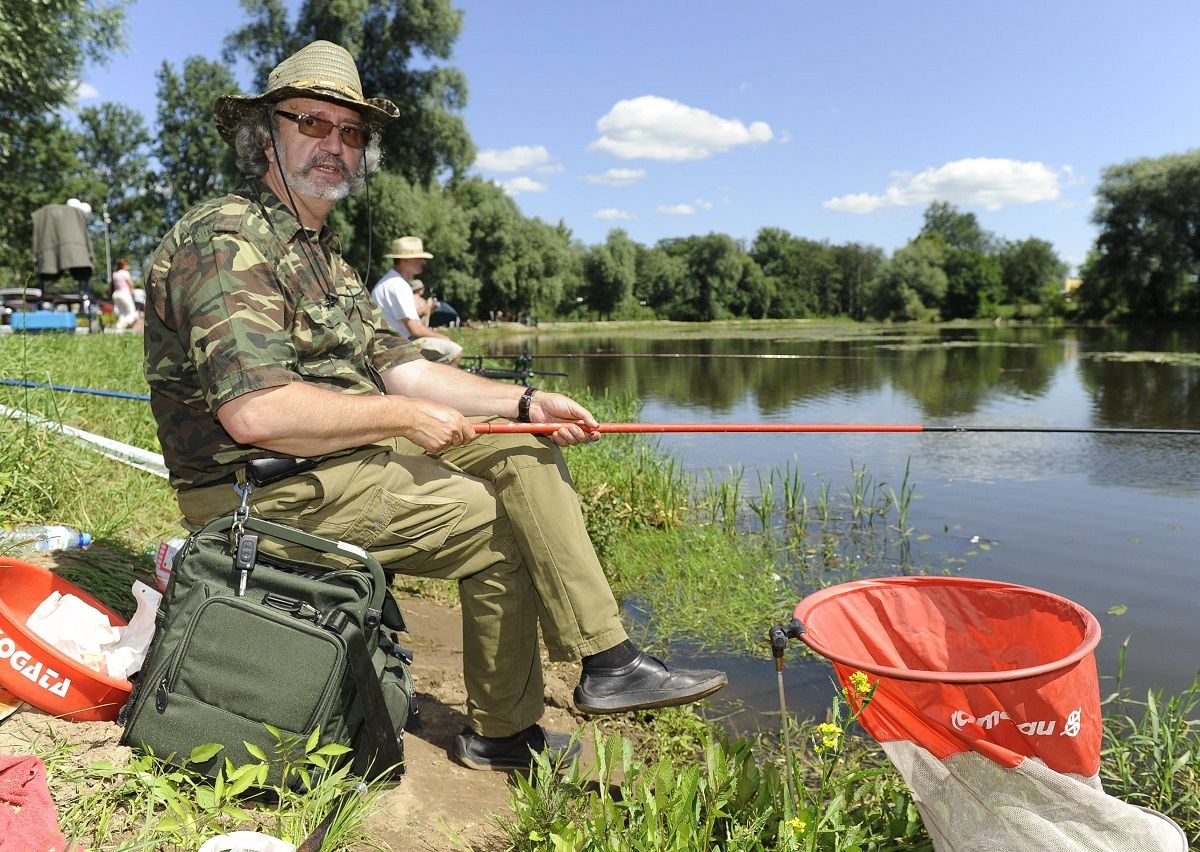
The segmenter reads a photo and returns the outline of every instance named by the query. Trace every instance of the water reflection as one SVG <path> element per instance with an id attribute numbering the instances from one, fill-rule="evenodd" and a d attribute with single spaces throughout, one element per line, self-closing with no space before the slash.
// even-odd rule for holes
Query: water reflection
<path id="1" fill-rule="evenodd" d="M 959 573 L 1033 585 L 1078 601 L 1099 616 L 1107 638 L 1097 653 L 1102 675 L 1112 675 L 1121 639 L 1132 637 L 1126 685 L 1136 692 L 1153 686 L 1175 692 L 1189 685 L 1198 663 L 1188 654 L 1159 654 L 1163 647 L 1196 647 L 1195 609 L 1200 606 L 1200 586 L 1195 581 L 1195 543 L 1200 532 L 1200 437 L 1025 433 L 898 435 L 840 434 L 777 436 L 671 435 L 661 442 L 691 470 L 746 468 L 748 485 L 756 481 L 753 471 L 793 462 L 813 491 L 823 482 L 846 488 L 851 462 L 866 466 L 876 478 L 897 484 L 910 464 L 916 493 L 909 522 L 925 539 L 914 540 L 914 559 Z M 1200 429 L 1200 328 L 907 328 L 868 326 L 718 327 L 700 325 L 662 336 L 541 336 L 510 345 L 507 351 L 628 353 L 750 356 L 763 353 L 803 356 L 789 360 L 720 357 L 538 360 L 537 367 L 568 372 L 568 383 L 634 395 L 643 401 L 645 420 L 908 423 L 931 425 L 1117 427 Z M 725 664 L 739 672 L 736 693 L 769 713 L 773 686 L 772 666 L 766 661 Z M 789 694 L 788 701 L 818 713 L 827 697 Z M 803 664 L 801 678 L 810 686 L 823 680 L 823 667 Z M 987 552 L 969 542 L 975 534 L 996 542 Z M 784 614 L 764 613 L 764 628 Z"/>

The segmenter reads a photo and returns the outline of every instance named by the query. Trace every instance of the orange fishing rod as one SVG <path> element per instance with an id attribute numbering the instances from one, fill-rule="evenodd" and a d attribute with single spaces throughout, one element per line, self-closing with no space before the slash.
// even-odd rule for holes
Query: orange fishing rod
<path id="1" fill-rule="evenodd" d="M 600 423 L 591 431 L 602 433 L 912 433 L 1066 433 L 1132 435 L 1200 435 L 1200 429 L 1130 428 L 1122 427 L 995 426 L 930 426 L 919 424 L 760 423 L 746 424 L 704 423 L 617 423 Z M 570 423 L 489 423 L 472 423 L 477 434 L 551 434 Z"/>

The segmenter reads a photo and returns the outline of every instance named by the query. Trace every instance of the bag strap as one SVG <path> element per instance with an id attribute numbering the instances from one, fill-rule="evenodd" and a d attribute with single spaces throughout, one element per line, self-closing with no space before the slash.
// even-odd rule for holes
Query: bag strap
<path id="1" fill-rule="evenodd" d="M 403 749 L 383 696 L 378 676 L 372 664 L 372 656 L 367 647 L 364 635 L 356 623 L 350 622 L 342 635 L 347 644 L 350 670 L 357 689 L 364 716 L 361 731 L 355 739 L 355 752 L 352 770 L 356 775 L 376 777 L 387 771 L 398 772 L 403 765 Z"/>

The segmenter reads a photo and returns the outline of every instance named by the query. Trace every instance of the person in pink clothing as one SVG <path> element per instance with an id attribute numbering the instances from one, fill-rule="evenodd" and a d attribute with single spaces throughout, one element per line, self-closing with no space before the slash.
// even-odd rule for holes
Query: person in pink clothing
<path id="1" fill-rule="evenodd" d="M 121 258 L 118 262 L 118 267 L 112 277 L 112 300 L 118 317 L 116 328 L 120 330 L 136 327 L 139 318 L 134 299 L 133 279 L 129 269 L 130 265 L 127 259 Z"/>

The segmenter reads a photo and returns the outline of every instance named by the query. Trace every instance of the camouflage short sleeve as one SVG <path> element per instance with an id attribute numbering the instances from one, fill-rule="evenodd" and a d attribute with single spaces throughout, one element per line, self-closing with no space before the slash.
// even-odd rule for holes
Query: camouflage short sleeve
<path id="1" fill-rule="evenodd" d="M 342 259 L 335 234 L 325 231 L 314 241 L 271 193 L 261 186 L 194 207 L 175 225 L 157 250 L 147 277 L 146 373 L 164 456 L 174 487 L 183 489 L 231 478 L 246 460 L 270 453 L 234 442 L 215 417 L 219 406 L 249 392 L 302 380 L 345 393 L 378 393 L 381 389 L 373 370 L 380 372 L 420 356 L 411 345 L 379 327 L 386 328 L 352 268 Z"/>

